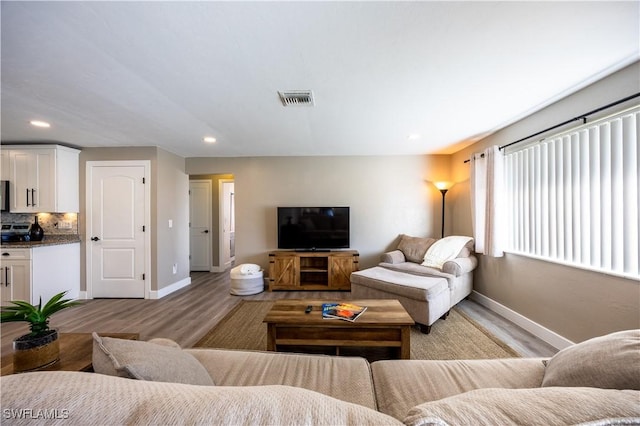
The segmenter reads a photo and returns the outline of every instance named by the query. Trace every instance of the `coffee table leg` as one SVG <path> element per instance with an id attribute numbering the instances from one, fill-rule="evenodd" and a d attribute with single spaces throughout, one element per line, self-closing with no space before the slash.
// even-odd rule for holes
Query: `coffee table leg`
<path id="1" fill-rule="evenodd" d="M 400 359 L 410 359 L 410 326 L 403 326 L 401 329 L 401 336 Z"/>
<path id="2" fill-rule="evenodd" d="M 267 350 L 270 351 L 276 351 L 276 328 L 275 324 L 270 323 L 268 324 L 267 333 Z"/>

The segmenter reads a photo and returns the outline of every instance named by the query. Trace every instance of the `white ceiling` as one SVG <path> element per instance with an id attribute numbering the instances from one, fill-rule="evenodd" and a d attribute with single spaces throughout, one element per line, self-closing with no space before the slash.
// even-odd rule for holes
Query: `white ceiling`
<path id="1" fill-rule="evenodd" d="M 211 156 L 376 155 L 450 153 L 640 58 L 639 2 L 124 2 L 1 2 L 1 141 L 52 141 L 84 147 L 157 146 L 185 157 Z M 277 90 L 312 89 L 316 100 L 315 107 L 282 107 Z M 51 122 L 51 129 L 37 129 L 27 123 L 33 118 Z M 218 138 L 214 145 L 201 142 L 205 134 Z M 411 133 L 421 134 L 420 139 L 406 140 Z"/>

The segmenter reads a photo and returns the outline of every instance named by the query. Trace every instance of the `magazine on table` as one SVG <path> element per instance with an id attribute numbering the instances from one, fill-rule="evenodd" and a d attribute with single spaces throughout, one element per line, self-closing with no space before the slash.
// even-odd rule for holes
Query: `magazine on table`
<path id="1" fill-rule="evenodd" d="M 322 317 L 325 319 L 340 319 L 353 322 L 366 311 L 367 307 L 360 306 L 355 304 L 343 302 L 344 303 L 324 303 L 322 306 Z"/>

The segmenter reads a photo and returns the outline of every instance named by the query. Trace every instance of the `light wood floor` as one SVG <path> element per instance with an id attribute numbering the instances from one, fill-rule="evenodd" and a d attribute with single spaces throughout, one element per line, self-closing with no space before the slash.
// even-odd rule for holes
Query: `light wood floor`
<path id="1" fill-rule="evenodd" d="M 286 298 L 310 298 L 334 300 L 350 299 L 350 292 L 265 292 L 251 296 L 233 296 L 229 294 L 230 280 L 228 273 L 213 273 L 195 272 L 191 274 L 192 284 L 187 287 L 158 300 L 128 299 L 100 299 L 88 300 L 81 306 L 57 313 L 52 317 L 51 326 L 62 332 L 128 332 L 139 333 L 142 341 L 155 337 L 163 337 L 173 339 L 184 347 L 190 347 L 215 325 L 236 305 L 242 300 L 266 300 Z M 457 306 L 523 356 L 545 357 L 553 355 L 557 350 L 526 331 L 470 300 L 465 300 Z M 13 339 L 28 332 L 28 326 L 24 323 L 1 324 L 0 352 L 11 351 Z"/>

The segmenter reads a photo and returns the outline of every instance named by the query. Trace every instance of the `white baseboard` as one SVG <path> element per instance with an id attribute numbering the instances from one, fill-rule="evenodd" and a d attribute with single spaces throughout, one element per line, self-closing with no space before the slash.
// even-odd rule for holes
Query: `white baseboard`
<path id="1" fill-rule="evenodd" d="M 157 291 L 150 291 L 149 296 L 150 299 L 159 299 L 168 295 L 174 292 L 191 284 L 191 279 L 192 278 L 188 277 L 180 281 L 176 282 Z"/>
<path id="2" fill-rule="evenodd" d="M 471 299 L 510 321 L 524 329 L 559 350 L 565 348 L 575 343 L 535 322 L 490 298 L 475 291 L 473 291 L 470 297 Z"/>
<path id="3" fill-rule="evenodd" d="M 88 296 L 87 291 L 80 291 L 78 297 L 79 300 L 84 300 L 88 299 Z"/>

